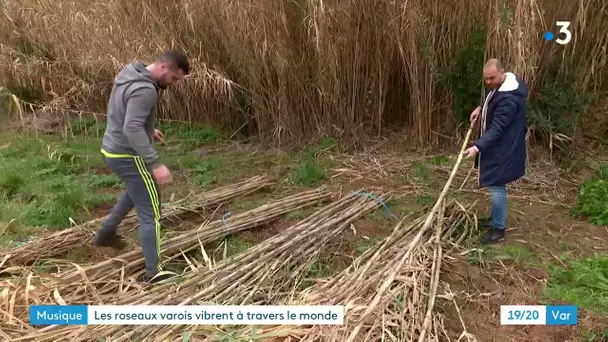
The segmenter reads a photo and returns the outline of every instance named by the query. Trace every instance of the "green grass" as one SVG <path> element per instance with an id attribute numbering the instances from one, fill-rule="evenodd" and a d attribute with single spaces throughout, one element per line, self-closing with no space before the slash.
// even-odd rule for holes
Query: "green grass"
<path id="1" fill-rule="evenodd" d="M 218 130 L 216 128 L 205 125 L 162 123 L 160 123 L 157 128 L 163 132 L 165 141 L 170 142 L 179 142 L 182 151 L 190 151 L 199 147 L 205 144 L 216 143 L 224 138 L 223 134 Z"/>
<path id="2" fill-rule="evenodd" d="M 328 170 L 335 165 L 333 161 L 325 157 L 324 153 L 334 150 L 336 146 L 333 138 L 325 138 L 317 145 L 300 153 L 295 156 L 286 153 L 280 154 L 279 164 L 289 164 L 291 170 L 288 175 L 287 178 L 291 184 L 308 187 L 321 185 L 325 181 L 329 180 L 329 174 Z"/>
<path id="3" fill-rule="evenodd" d="M 331 267 L 327 260 L 322 259 L 318 259 L 313 262 L 308 270 L 307 277 L 312 278 L 322 278 L 331 276 L 333 272 Z"/>
<path id="4" fill-rule="evenodd" d="M 226 239 L 226 256 L 229 257 L 234 256 L 245 251 L 252 246 L 251 242 L 237 235 L 232 235 Z"/>
<path id="5" fill-rule="evenodd" d="M 565 264 L 560 263 L 520 244 L 506 244 L 493 246 L 468 254 L 469 262 L 473 264 L 492 264 L 500 262 L 507 266 L 514 265 L 518 269 L 535 268 L 547 271 L 548 275 L 548 281 L 542 292 L 542 300 L 545 305 L 575 305 L 580 309 L 595 313 L 601 317 L 608 317 L 608 254 L 596 254 L 591 257 L 582 259 L 571 257 L 564 253 L 560 260 Z M 588 332 L 590 337 L 589 341 L 599 341 L 601 334 L 597 332 Z M 559 248 L 565 251 L 572 246 L 568 243 L 564 243 Z"/>
<path id="6" fill-rule="evenodd" d="M 367 214 L 367 218 L 368 218 L 377 223 L 380 223 L 388 221 L 392 221 L 397 222 L 395 217 L 399 218 L 411 212 L 415 207 L 415 203 L 410 203 L 407 198 L 403 197 L 401 198 L 394 198 L 386 202 L 386 209 L 384 206 L 380 206 Z"/>
<path id="7" fill-rule="evenodd" d="M 586 330 L 581 333 L 583 340 L 581 341 L 588 342 L 601 342 L 608 341 L 608 329 L 604 329 L 602 332 L 598 332 L 594 331 Z"/>
<path id="8" fill-rule="evenodd" d="M 91 257 L 92 253 L 91 248 L 90 246 L 83 245 L 85 246 L 79 246 L 70 251 L 66 256 L 65 255 L 66 260 L 70 260 L 74 262 L 82 262 L 87 260 Z"/>
<path id="9" fill-rule="evenodd" d="M 280 166 L 288 166 L 293 164 L 297 162 L 296 155 L 295 153 L 291 153 L 287 151 L 279 151 L 276 156 L 275 158 L 275 162 Z"/>
<path id="10" fill-rule="evenodd" d="M 40 231 L 40 227 L 59 229 L 71 226 L 70 219 L 79 223 L 92 218 L 92 213 L 96 208 L 111 206 L 125 187 L 118 177 L 110 173 L 104 163 L 99 150 L 105 127 L 105 122 L 96 122 L 92 119 L 76 119 L 71 122 L 66 141 L 61 135 L 27 134 L 0 132 L 0 245 L 21 239 Z M 221 157 L 202 157 L 188 152 L 194 148 L 206 143 L 216 143 L 223 136 L 212 128 L 161 124 L 159 127 L 165 135 L 165 139 L 170 142 L 178 140 L 181 144 L 177 151 L 158 146 L 158 150 L 164 162 L 173 167 L 179 167 L 187 170 L 195 182 L 202 187 L 213 185 L 234 174 L 237 169 Z"/>
<path id="11" fill-rule="evenodd" d="M 249 196 L 245 197 L 238 197 L 233 200 L 230 205 L 231 209 L 241 212 L 247 211 L 263 205 L 271 201 L 273 199 L 269 196 L 264 196 L 260 197 L 256 196 Z"/>
<path id="12" fill-rule="evenodd" d="M 85 181 L 88 187 L 95 189 L 111 188 L 118 189 L 124 189 L 124 185 L 118 176 L 111 174 L 89 174 Z"/>
<path id="13" fill-rule="evenodd" d="M 436 156 L 432 158 L 428 161 L 432 164 L 435 165 L 445 166 L 450 164 L 450 158 L 445 156 Z"/>
<path id="14" fill-rule="evenodd" d="M 540 261 L 539 255 L 536 252 L 521 245 L 512 244 L 510 245 L 505 245 L 501 248 L 497 249 L 494 259 L 497 260 L 508 261 L 513 263 L 523 268 L 532 267 L 538 266 Z"/>
<path id="15" fill-rule="evenodd" d="M 259 173 L 275 166 L 287 168 L 289 171 L 283 181 L 291 185 L 310 187 L 316 186 L 329 179 L 328 169 L 333 165 L 332 161 L 324 157 L 323 153 L 330 151 L 335 147 L 335 142 L 330 138 L 322 140 L 320 144 L 298 154 L 286 151 L 270 152 L 266 158 L 251 161 L 240 151 L 230 151 L 221 155 L 200 155 L 192 152 L 189 144 L 187 148 L 174 149 L 170 151 L 161 150 L 161 156 L 169 167 L 187 171 L 190 178 L 200 187 L 206 188 L 220 184 L 230 178 L 240 174 L 254 171 Z M 206 142 L 216 142 L 222 135 L 209 133 L 212 131 L 195 131 L 191 129 L 184 132 L 190 132 L 190 136 L 199 136 L 196 140 L 196 146 Z M 184 136 L 180 135 L 180 139 Z"/>
<path id="16" fill-rule="evenodd" d="M 317 161 L 313 160 L 306 160 L 300 165 L 290 174 L 290 178 L 292 182 L 298 185 L 305 186 L 312 186 L 318 184 L 322 181 L 328 180 L 329 177 L 327 172 Z"/>
<path id="17" fill-rule="evenodd" d="M 337 142 L 334 138 L 330 137 L 326 137 L 322 139 L 321 139 L 318 144 L 305 152 L 305 154 L 309 157 L 313 157 L 321 153 L 325 152 L 334 151 L 337 147 Z"/>
<path id="18" fill-rule="evenodd" d="M 303 290 L 312 286 L 315 284 L 315 279 L 331 277 L 333 273 L 332 267 L 329 260 L 323 257 L 321 257 L 316 259 L 311 263 L 302 280 L 298 285 L 298 290 Z"/>
<path id="19" fill-rule="evenodd" d="M 229 167 L 229 164 L 221 157 L 215 156 L 198 161 L 198 163 L 191 165 L 192 171 L 196 184 L 203 188 L 213 185 L 226 179 L 234 168 Z"/>
<path id="20" fill-rule="evenodd" d="M 99 142 L 90 139 L 88 143 L 80 140 L 70 140 L 65 144 L 58 137 L 41 135 L 39 139 L 10 133 L 0 133 L 0 139 L 3 143 L 0 153 L 0 227 L 12 221 L 11 225 L 4 232 L 3 240 L 10 240 L 24 237 L 35 231 L 35 227 L 43 226 L 54 229 L 70 226 L 70 219 L 80 222 L 89 218 L 91 211 L 100 206 L 106 205 L 115 199 L 117 191 L 122 186 L 115 176 L 95 173 L 94 169 L 103 165 L 98 149 Z"/>
<path id="21" fill-rule="evenodd" d="M 596 313 L 604 317 L 608 317 L 608 254 L 601 255 L 597 254 L 592 257 L 584 259 L 575 259 L 563 258 L 568 267 L 553 265 L 548 267 L 549 275 L 549 281 L 544 291 L 544 296 L 547 303 L 554 304 L 563 303 L 565 304 L 576 305 L 581 309 L 585 309 Z"/>
<path id="22" fill-rule="evenodd" d="M 434 170 L 435 166 L 430 165 L 441 165 L 441 166 L 449 164 L 449 157 L 438 156 L 430 159 L 428 162 L 414 161 L 408 169 L 406 173 L 401 176 L 395 177 L 389 180 L 392 186 L 410 185 L 414 184 L 428 192 L 436 191 L 442 187 L 444 183 L 437 183 L 438 181 L 434 176 Z"/>
<path id="23" fill-rule="evenodd" d="M 514 265 L 520 268 L 544 268 L 548 265 L 540 255 L 535 251 L 526 247 L 525 245 L 517 244 L 506 244 L 502 245 L 496 245 L 487 247 L 468 254 L 468 263 L 480 265 L 501 262 L 506 265 Z M 478 245 L 478 241 L 472 244 Z"/>
<path id="24" fill-rule="evenodd" d="M 221 242 L 219 241 L 210 245 L 212 250 L 207 252 L 212 260 L 218 261 L 226 259 L 230 260 L 239 254 L 245 252 L 246 250 L 254 245 L 254 243 L 241 236 L 237 235 L 227 235 Z M 198 250 L 193 254 L 193 258 L 202 261 L 204 260 L 201 252 L 202 251 Z"/>
<path id="25" fill-rule="evenodd" d="M 432 174 L 430 168 L 426 165 L 422 163 L 418 162 L 413 162 L 411 170 L 410 175 L 413 180 L 419 182 L 423 183 L 428 184 L 431 178 Z"/>
<path id="26" fill-rule="evenodd" d="M 564 241 L 560 242 L 560 251 L 566 252 L 569 251 L 574 248 L 574 245 L 569 241 Z"/>
<path id="27" fill-rule="evenodd" d="M 598 168 L 594 177 L 584 182 L 580 187 L 576 204 L 572 211 L 573 216 L 579 218 L 585 218 L 590 222 L 597 225 L 608 225 L 608 165 L 603 165 Z"/>
<path id="28" fill-rule="evenodd" d="M 80 119 L 75 119 L 71 121 L 69 128 L 69 134 L 72 134 L 74 136 L 84 137 L 92 139 L 97 139 L 100 141 L 105 131 L 106 127 L 106 122 L 97 121 L 93 118 L 84 118 Z"/>
<path id="29" fill-rule="evenodd" d="M 184 151 L 171 152 L 164 150 L 160 150 L 161 159 L 170 170 L 186 174 L 193 184 L 203 189 L 208 189 L 212 187 L 219 186 L 232 177 L 258 169 L 256 165 L 253 165 L 245 160 L 237 161 L 242 157 L 241 152 L 231 152 L 221 155 L 200 155 Z"/>
<path id="30" fill-rule="evenodd" d="M 505 265 L 514 265 L 518 269 L 535 268 L 547 271 L 548 275 L 548 281 L 542 292 L 542 298 L 543 304 L 552 305 L 576 305 L 580 309 L 595 313 L 601 317 L 608 317 L 608 254 L 597 254 L 592 257 L 581 259 L 570 257 L 565 254 L 560 258 L 565 265 L 558 263 L 553 259 L 545 257 L 537 252 L 519 244 L 507 244 L 489 247 L 481 252 L 469 254 L 469 262 L 475 264 L 497 263 L 501 262 Z M 600 341 L 601 334 L 597 332 L 588 332 L 590 341 Z"/>
<path id="31" fill-rule="evenodd" d="M 380 207 L 375 209 L 366 215 L 367 217 L 368 218 L 376 223 L 378 223 L 383 221 L 387 218 L 385 218 L 385 214 L 386 214 L 383 208 Z"/>
<path id="32" fill-rule="evenodd" d="M 300 209 L 287 213 L 285 216 L 286 219 L 292 221 L 298 221 L 303 220 L 322 208 L 323 204 L 318 204 L 312 207 Z"/>
<path id="33" fill-rule="evenodd" d="M 358 240 L 355 249 L 355 256 L 359 256 L 361 255 L 370 249 L 374 247 L 374 246 L 385 238 L 384 236 L 376 236 L 372 237 L 369 237 L 369 239 L 364 239 Z"/>
<path id="34" fill-rule="evenodd" d="M 423 194 L 416 197 L 418 203 L 422 205 L 432 205 L 436 203 L 438 198 L 438 196 L 437 195 L 429 194 Z"/>

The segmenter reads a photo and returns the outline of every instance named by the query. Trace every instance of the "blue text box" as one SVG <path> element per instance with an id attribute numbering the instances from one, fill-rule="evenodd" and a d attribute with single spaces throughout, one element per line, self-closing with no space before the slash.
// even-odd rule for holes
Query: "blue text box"
<path id="1" fill-rule="evenodd" d="M 87 306 L 83 305 L 32 305 L 29 310 L 30 314 L 30 324 L 35 325 L 86 325 L 88 322 L 88 311 Z"/>
<path id="2" fill-rule="evenodd" d="M 546 308 L 546 325 L 577 325 L 577 306 L 571 305 L 557 305 L 551 306 L 547 305 Z"/>

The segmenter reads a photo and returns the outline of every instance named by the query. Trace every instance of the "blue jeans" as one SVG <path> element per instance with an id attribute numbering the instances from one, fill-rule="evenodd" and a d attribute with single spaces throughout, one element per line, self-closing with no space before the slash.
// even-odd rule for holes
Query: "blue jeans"
<path id="1" fill-rule="evenodd" d="M 492 226 L 498 229 L 505 229 L 506 225 L 507 207 L 507 198 L 506 185 L 501 186 L 492 186 L 488 188 L 491 196 L 491 220 Z"/>

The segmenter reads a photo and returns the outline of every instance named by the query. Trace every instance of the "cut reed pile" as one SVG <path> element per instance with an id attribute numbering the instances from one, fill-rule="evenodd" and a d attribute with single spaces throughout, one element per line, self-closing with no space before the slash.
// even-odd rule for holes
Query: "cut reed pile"
<path id="1" fill-rule="evenodd" d="M 345 324 L 338 326 L 317 326 L 295 329 L 287 334 L 306 341 L 326 340 L 333 341 L 376 341 L 388 339 L 396 341 L 417 339 L 424 342 L 426 338 L 435 341 L 439 340 L 440 331 L 447 336 L 439 315 L 433 310 L 438 288 L 443 250 L 442 236 L 450 237 L 457 232 L 454 247 L 465 238 L 469 232 L 465 223 L 470 217 L 467 213 L 467 209 L 458 204 L 451 203 L 446 209 L 445 198 L 456 175 L 474 127 L 471 123 L 454 166 L 436 202 L 428 214 L 402 228 L 405 218 L 401 219 L 391 235 L 373 250 L 365 253 L 347 269 L 326 284 L 313 286 L 311 291 L 304 291 L 297 304 L 324 304 L 345 306 Z M 274 335 L 290 329 L 279 327 L 269 332 Z M 242 334 L 249 334 L 251 328 L 247 328 Z M 269 330 L 255 333 L 268 333 Z"/>
<path id="2" fill-rule="evenodd" d="M 28 306 L 32 304 L 91 304 L 113 303 L 120 294 L 126 293 L 128 298 L 133 298 L 134 292 L 144 289 L 132 279 L 144 271 L 134 270 L 139 266 L 144 264 L 141 248 L 124 254 L 101 263 L 83 267 L 67 262 L 57 262 L 57 267 L 67 269 L 54 274 L 36 274 L 30 270 L 22 270 L 23 276 L 0 280 L 0 313 L 9 327 L 15 323 L 17 330 L 32 330 L 27 326 L 28 316 Z M 190 231 L 169 240 L 161 245 L 161 255 L 166 256 L 182 255 L 189 250 L 222 238 L 229 234 L 261 225 L 272 221 L 287 213 L 304 208 L 329 199 L 332 193 L 315 190 L 310 190 L 286 197 L 231 217 L 227 220 L 221 220 L 201 225 L 196 231 Z M 14 274 L 18 272 L 18 267 L 6 270 Z M 185 293 L 184 287 L 180 287 L 180 295 Z M 208 287 L 210 283 L 201 283 Z"/>
<path id="3" fill-rule="evenodd" d="M 376 200 L 353 192 L 326 206 L 278 235 L 268 239 L 238 255 L 231 260 L 225 260 L 215 265 L 210 264 L 208 268 L 188 274 L 185 280 L 179 285 L 166 284 L 153 289 L 149 292 L 136 293 L 134 289 L 116 295 L 112 304 L 123 305 L 183 305 L 213 303 L 218 305 L 237 304 L 251 304 L 258 305 L 285 302 L 300 284 L 311 263 L 328 242 L 359 218 L 370 212 L 380 204 L 377 200 L 389 200 L 389 194 L 380 194 Z M 58 340 L 87 341 L 101 337 L 112 336 L 112 340 L 121 341 L 142 338 L 158 341 L 173 340 L 185 330 L 209 329 L 207 335 L 213 335 L 213 327 L 189 326 L 146 326 L 134 327 L 108 326 L 68 327 L 47 327 L 17 340 L 53 341 Z"/>
<path id="4" fill-rule="evenodd" d="M 406 224 L 406 218 L 401 219 L 389 236 L 356 259 L 352 265 L 326 283 L 317 284 L 303 292 L 291 303 L 281 303 L 288 305 L 345 305 L 345 321 L 343 326 L 312 326 L 304 327 L 282 326 L 256 330 L 256 334 L 290 337 L 303 341 L 378 341 L 382 340 L 403 341 L 439 341 L 442 334 L 446 334 L 441 317 L 434 309 L 438 291 L 442 257 L 446 254 L 445 248 L 456 246 L 472 232 L 468 227 L 474 226 L 475 218 L 466 208 L 456 202 L 444 202 L 432 224 L 428 229 L 424 229 L 427 216 L 422 216 Z M 252 335 L 251 326 L 239 332 L 239 336 L 246 337 Z"/>
<path id="5" fill-rule="evenodd" d="M 24 245 L 4 251 L 4 256 L 0 263 L 0 271 L 3 266 L 12 266 L 27 265 L 41 259 L 63 255 L 86 242 L 91 240 L 103 218 L 98 218 L 68 229 L 64 230 L 39 238 Z M 162 220 L 168 220 L 192 212 L 197 212 L 230 200 L 238 196 L 246 195 L 259 190 L 271 184 L 265 176 L 256 176 L 243 181 L 184 198 L 168 204 L 161 212 Z M 138 227 L 137 215 L 132 211 L 124 220 L 119 227 L 120 233 L 127 233 L 134 230 Z"/>

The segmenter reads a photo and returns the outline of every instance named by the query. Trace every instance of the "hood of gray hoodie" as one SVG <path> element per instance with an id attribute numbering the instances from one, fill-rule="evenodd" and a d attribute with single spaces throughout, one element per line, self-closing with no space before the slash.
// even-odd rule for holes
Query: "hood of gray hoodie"
<path id="1" fill-rule="evenodd" d="M 111 154 L 123 154 L 136 155 L 142 158 L 147 165 L 153 168 L 159 164 L 159 157 L 153 146 L 154 130 L 158 92 L 161 87 L 153 80 L 152 75 L 144 63 L 138 61 L 124 67 L 115 78 L 107 109 L 107 126 L 102 143 L 103 149 Z"/>
<path id="2" fill-rule="evenodd" d="M 125 66 L 117 75 L 114 81 L 116 86 L 120 86 L 124 85 L 128 83 L 139 82 L 143 82 L 148 83 L 156 88 L 160 88 L 153 79 L 151 72 L 147 69 L 145 63 L 138 61 Z"/>

